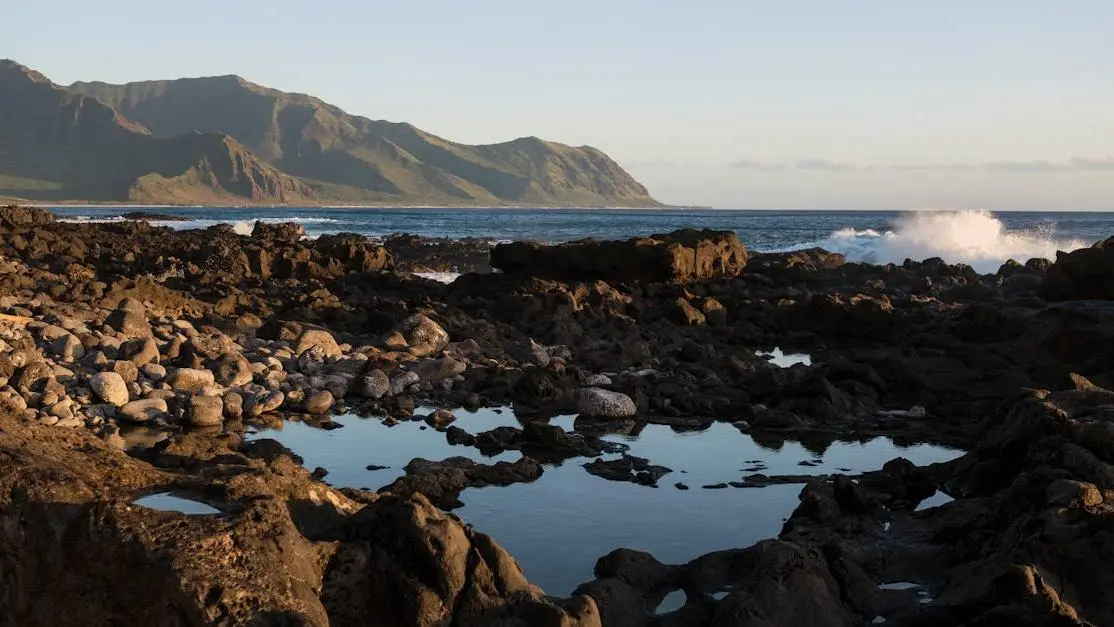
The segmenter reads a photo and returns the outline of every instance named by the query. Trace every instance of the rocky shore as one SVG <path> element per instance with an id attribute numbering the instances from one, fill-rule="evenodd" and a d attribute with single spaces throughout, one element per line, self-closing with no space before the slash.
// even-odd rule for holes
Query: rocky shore
<path id="1" fill-rule="evenodd" d="M 7 206 L 0 218 L 0 625 L 538 625 L 571 626 L 974 625 L 1114 625 L 1114 604 L 1106 599 L 1109 528 L 1114 528 L 1114 260 L 1107 242 L 1051 260 L 1009 261 L 993 276 L 936 259 L 885 266 L 854 264 L 821 249 L 775 254 L 750 253 L 734 234 L 690 230 L 622 242 L 581 242 L 552 247 L 391 237 L 380 245 L 349 233 L 306 239 L 299 224 L 257 224 L 249 237 L 224 226 L 179 232 L 139 220 L 102 224 L 56 222 L 45 210 Z M 569 599 L 550 596 L 527 580 L 511 555 L 454 514 L 465 488 L 537 481 L 548 464 L 575 459 L 600 480 L 674 484 L 669 468 L 624 451 L 602 435 L 656 423 L 696 431 L 725 422 L 760 443 L 807 441 L 813 446 L 876 436 L 962 448 L 965 456 L 923 468 L 899 457 L 866 474 L 816 477 L 750 475 L 736 487 L 805 482 L 798 505 L 776 538 L 676 564 L 661 563 L 651 554 L 616 546 Z M 387 424 L 416 419 L 454 446 L 515 455 L 515 461 L 413 458 L 399 479 L 377 491 L 329 486 L 326 469 L 306 469 L 296 452 L 251 431 L 291 419 L 331 430 L 340 414 L 360 414 Z M 512 406 L 522 425 L 469 433 L 446 409 Z M 194 516 L 142 507 L 136 498 L 167 493 L 207 504 L 218 514 Z M 774 346 L 808 352 L 813 362 L 782 369 L 761 356 Z M 447 285 L 414 276 L 427 271 L 472 272 Z M 659 613 L 661 600 L 682 591 L 681 608 Z M 549 423 L 558 414 L 577 414 L 572 431 Z M 917 507 L 938 491 L 955 499 L 936 507 Z"/>

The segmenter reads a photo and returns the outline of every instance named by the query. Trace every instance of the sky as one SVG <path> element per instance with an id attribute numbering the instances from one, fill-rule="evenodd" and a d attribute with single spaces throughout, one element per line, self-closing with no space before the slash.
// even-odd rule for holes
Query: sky
<path id="1" fill-rule="evenodd" d="M 665 203 L 735 208 L 1114 210 L 1114 1 L 1098 0 L 574 0 L 529 3 L 522 0 L 315 0 L 193 0 L 185 3 L 162 0 L 0 0 L 6 28 L 0 44 L 0 57 L 13 58 L 63 85 L 78 80 L 126 81 L 232 74 L 278 89 L 310 93 L 360 116 L 411 123 L 450 140 L 489 144 L 527 135 L 605 150 Z"/>

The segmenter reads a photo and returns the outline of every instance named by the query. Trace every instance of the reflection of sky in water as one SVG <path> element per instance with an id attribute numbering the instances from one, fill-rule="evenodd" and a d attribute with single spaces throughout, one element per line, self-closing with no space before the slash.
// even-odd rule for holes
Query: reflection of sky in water
<path id="1" fill-rule="evenodd" d="M 578 584 L 591 579 L 595 560 L 618 547 L 647 550 L 666 563 L 683 563 L 709 551 L 743 547 L 778 534 L 784 521 L 797 505 L 801 485 L 781 485 L 758 488 L 701 489 L 702 485 L 740 480 L 749 473 L 807 475 L 876 470 L 885 462 L 901 455 L 920 465 L 953 459 L 961 452 L 928 445 L 900 448 L 884 437 L 868 441 L 811 444 L 820 456 L 798 442 L 773 441 L 765 447 L 727 423 L 714 423 L 703 431 L 676 432 L 666 425 L 645 425 L 637 435 L 607 435 L 605 439 L 630 445 L 630 453 L 673 469 L 654 488 L 604 480 L 583 470 L 584 459 L 571 459 L 558 466 L 547 465 L 541 478 L 528 484 L 465 490 L 460 497 L 466 505 L 453 512 L 493 537 L 516 557 L 530 579 L 551 594 L 568 595 Z M 512 450 L 490 459 L 472 447 L 450 446 L 443 435 L 419 422 L 404 422 L 388 429 L 378 418 L 338 417 L 344 428 L 328 431 L 288 422 L 282 430 L 262 430 L 251 438 L 275 438 L 303 457 L 307 467 L 323 466 L 330 471 L 325 480 L 333 485 L 378 488 L 392 482 L 413 457 L 440 460 L 457 455 L 488 463 L 517 460 L 520 454 Z M 458 410 L 456 425 L 474 434 L 500 426 L 521 426 L 512 412 L 487 409 L 474 413 Z M 573 416 L 555 417 L 550 423 L 572 430 Z M 368 464 L 391 466 L 388 470 L 366 471 Z M 764 468 L 743 471 L 757 459 Z M 799 466 L 805 460 L 822 462 L 817 466 Z M 676 482 L 684 482 L 691 490 L 676 490 Z M 422 416 L 432 410 L 423 407 L 416 412 Z"/>
<path id="2" fill-rule="evenodd" d="M 135 500 L 133 504 L 156 510 L 163 511 L 179 512 L 184 514 L 191 515 L 220 514 L 218 510 L 204 503 L 176 496 L 169 493 L 161 493 L 145 496 Z"/>
<path id="3" fill-rule="evenodd" d="M 775 347 L 768 355 L 773 356 L 768 362 L 782 368 L 787 368 L 797 364 L 811 365 L 811 356 L 803 353 L 784 353 L 780 347 Z"/>
<path id="4" fill-rule="evenodd" d="M 331 485 L 375 489 L 388 485 L 404 473 L 403 468 L 412 458 L 421 457 L 432 461 L 459 456 L 487 463 L 517 460 L 521 455 L 516 451 L 509 451 L 494 457 L 485 457 L 474 447 L 449 445 L 444 434 L 426 425 L 424 421 L 403 421 L 392 427 L 384 426 L 380 418 L 364 418 L 353 415 L 335 417 L 344 427 L 331 430 L 316 428 L 300 422 L 285 422 L 281 430 L 261 429 L 248 439 L 270 438 L 278 441 L 302 457 L 306 468 L 323 467 L 330 471 L 324 480 Z M 473 413 L 457 411 L 459 425 L 474 433 L 505 425 L 519 426 L 510 410 L 499 415 L 490 409 Z M 386 466 L 390 468 L 372 471 L 366 470 L 369 465 Z M 419 415 L 427 415 L 432 409 L 424 408 L 415 411 Z"/>

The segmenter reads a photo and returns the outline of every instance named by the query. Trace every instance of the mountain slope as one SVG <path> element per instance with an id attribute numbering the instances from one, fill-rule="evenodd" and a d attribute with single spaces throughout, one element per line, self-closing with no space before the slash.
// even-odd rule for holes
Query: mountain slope
<path id="1" fill-rule="evenodd" d="M 529 204 L 657 206 L 645 188 L 602 152 L 589 147 L 575 148 L 530 137 L 500 144 L 473 146 L 453 143 L 406 124 L 372 120 L 347 113 L 316 98 L 262 87 L 234 75 L 112 85 L 101 83 L 74 83 L 69 90 L 99 99 L 144 126 L 156 137 L 172 137 L 195 130 L 228 134 L 279 169 L 307 180 L 322 196 L 354 201 L 404 200 L 458 204 Z"/>
<path id="2" fill-rule="evenodd" d="M 12 61 L 0 62 L 0 196 L 45 200 L 135 201 L 146 202 L 291 202 L 314 197 L 313 189 L 253 156 L 245 147 L 226 135 L 193 132 L 170 138 L 159 138 L 99 100 L 59 88 L 42 75 Z"/>

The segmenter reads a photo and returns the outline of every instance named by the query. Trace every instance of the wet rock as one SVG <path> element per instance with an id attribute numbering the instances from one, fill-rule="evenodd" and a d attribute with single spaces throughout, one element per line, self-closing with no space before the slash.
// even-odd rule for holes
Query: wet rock
<path id="1" fill-rule="evenodd" d="M 165 400 L 157 398 L 151 399 L 142 399 L 129 402 L 121 407 L 117 412 L 117 416 L 121 419 L 136 423 L 145 423 L 156 418 L 165 418 L 169 411 L 168 406 Z"/>
<path id="2" fill-rule="evenodd" d="M 114 372 L 100 372 L 91 377 L 89 383 L 91 389 L 101 400 L 120 408 L 129 402 L 129 394 L 126 382 L 120 375 Z"/>
<path id="3" fill-rule="evenodd" d="M 577 411 L 584 416 L 594 418 L 627 418 L 637 414 L 637 408 L 633 400 L 625 394 L 597 388 L 586 388 L 578 391 L 577 396 Z"/>
<path id="4" fill-rule="evenodd" d="M 501 486 L 537 480 L 543 473 L 542 465 L 528 458 L 522 458 L 513 463 L 499 462 L 492 465 L 481 464 L 462 457 L 453 457 L 440 461 L 433 461 L 417 458 L 408 463 L 404 470 L 408 473 L 380 491 L 400 495 L 409 495 L 419 492 L 429 498 L 432 503 L 446 510 L 462 506 L 458 498 L 461 491 L 468 487 Z"/>
<path id="5" fill-rule="evenodd" d="M 215 384 L 215 377 L 213 373 L 207 369 L 193 368 L 179 368 L 169 375 L 167 381 L 174 390 L 195 393 L 199 392 L 204 388 Z"/>
<path id="6" fill-rule="evenodd" d="M 596 460 L 583 465 L 590 474 L 609 480 L 627 482 L 649 486 L 656 486 L 657 481 L 672 470 L 663 466 L 651 465 L 648 459 L 624 454 L 621 458 L 610 461 Z"/>
<path id="7" fill-rule="evenodd" d="M 425 422 L 432 427 L 440 429 L 446 427 L 457 419 L 451 411 L 443 409 L 437 409 L 425 418 Z"/>
<path id="8" fill-rule="evenodd" d="M 206 396 L 194 395 L 190 399 L 189 424 L 196 427 L 220 426 L 223 422 L 224 405 L 222 397 L 212 396 Z"/>
<path id="9" fill-rule="evenodd" d="M 264 414 L 274 411 L 280 407 L 285 399 L 285 395 L 280 391 L 269 391 L 249 396 L 244 400 L 243 409 L 244 415 L 253 418 L 258 417 Z"/>
<path id="10" fill-rule="evenodd" d="M 242 418 L 243 414 L 243 400 L 242 395 L 234 391 L 230 391 L 223 394 L 224 414 L 227 418 L 235 420 Z"/>
<path id="11" fill-rule="evenodd" d="M 334 396 L 327 390 L 319 390 L 311 395 L 305 402 L 305 408 L 308 413 L 317 415 L 324 414 L 330 411 L 334 403 Z"/>

